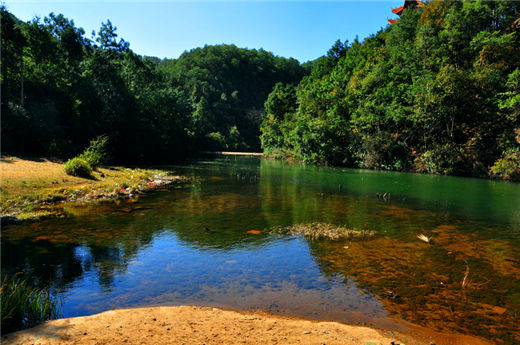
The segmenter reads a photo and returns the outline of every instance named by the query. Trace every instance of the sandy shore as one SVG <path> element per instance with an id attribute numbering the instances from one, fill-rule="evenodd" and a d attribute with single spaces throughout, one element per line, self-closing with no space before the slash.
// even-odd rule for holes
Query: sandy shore
<path id="1" fill-rule="evenodd" d="M 478 339 L 457 335 L 449 335 L 432 332 L 414 330 L 409 334 L 402 334 L 360 326 L 347 325 L 335 322 L 316 321 L 293 317 L 277 316 L 265 313 L 253 313 L 201 307 L 182 306 L 180 307 L 160 307 L 116 310 L 90 316 L 56 320 L 48 322 L 33 328 L 9 334 L 2 337 L 2 344 L 180 344 L 263 344 L 337 344 L 345 345 L 362 344 L 394 345 L 431 344 L 469 345 L 490 344 Z"/>

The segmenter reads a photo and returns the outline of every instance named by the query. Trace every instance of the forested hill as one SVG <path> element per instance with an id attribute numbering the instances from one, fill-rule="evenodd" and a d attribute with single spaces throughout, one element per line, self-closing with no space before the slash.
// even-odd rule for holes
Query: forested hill
<path id="1" fill-rule="evenodd" d="M 296 84 L 301 80 L 305 73 L 297 60 L 277 57 L 271 53 L 263 50 L 253 50 L 238 48 L 233 45 L 220 45 L 194 49 L 181 55 L 178 59 L 172 60 L 167 59 L 159 62 L 158 70 L 167 74 L 172 84 L 177 85 L 186 91 L 195 110 L 194 116 L 196 137 L 205 138 L 205 145 L 216 149 L 225 147 L 227 137 L 234 136 L 233 132 L 237 129 L 246 143 L 228 142 L 229 149 L 241 149 L 260 151 L 259 128 L 265 100 L 277 82 Z"/>
<path id="2" fill-rule="evenodd" d="M 406 9 L 397 23 L 388 26 L 362 42 L 344 43 L 338 42 L 314 68 L 312 74 L 296 86 L 278 84 L 269 97 L 265 106 L 266 112 L 262 124 L 262 145 L 265 152 L 278 157 L 293 157 L 302 161 L 369 168 L 476 176 L 497 176 L 520 180 L 520 1 L 438 1 L 434 0 L 416 8 Z"/>
<path id="3" fill-rule="evenodd" d="M 73 21 L 52 13 L 47 17 L 26 22 L 19 21 L 2 6 L 1 11 L 1 38 L 2 60 L 1 73 L 2 153 L 20 155 L 49 155 L 68 159 L 82 151 L 91 139 L 103 134 L 109 137 L 109 147 L 113 161 L 129 163 L 150 162 L 169 162 L 194 154 L 200 150 L 260 150 L 259 127 L 264 100 L 277 82 L 298 83 L 306 72 L 297 60 L 278 57 L 267 51 L 242 49 L 232 45 L 208 46 L 186 52 L 177 60 L 161 60 L 157 58 L 139 56 L 130 49 L 130 43 L 118 37 L 115 27 L 108 21 L 103 24 L 93 39 L 88 39 L 83 29 L 76 27 Z"/>

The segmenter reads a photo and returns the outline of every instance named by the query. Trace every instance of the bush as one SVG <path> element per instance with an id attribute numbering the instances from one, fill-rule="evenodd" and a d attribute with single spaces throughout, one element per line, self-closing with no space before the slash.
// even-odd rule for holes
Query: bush
<path id="1" fill-rule="evenodd" d="M 505 179 L 516 181 L 520 181 L 520 149 L 510 149 L 504 153 L 504 156 L 496 161 L 490 169 L 492 176 Z"/>
<path id="2" fill-rule="evenodd" d="M 92 172 L 93 170 L 91 166 L 85 158 L 76 157 L 68 160 L 64 165 L 64 170 L 66 174 L 74 176 L 85 177 L 92 177 Z"/>
<path id="3" fill-rule="evenodd" d="M 228 148 L 226 144 L 226 138 L 219 132 L 212 132 L 207 135 L 206 138 L 208 142 L 208 146 L 211 150 L 222 151 L 220 150 L 225 150 Z"/>
<path id="4" fill-rule="evenodd" d="M 54 296 L 49 293 L 48 289 L 40 289 L 29 286 L 27 279 L 23 279 L 19 277 L 9 277 L 5 276 L 2 281 L 0 292 L 1 318 L 1 329 L 2 333 L 9 332 L 33 326 L 46 320 L 55 319 L 60 316 L 61 299 L 58 295 Z"/>
<path id="5" fill-rule="evenodd" d="M 108 137 L 103 135 L 91 141 L 89 147 L 83 151 L 83 153 L 77 157 L 83 159 L 88 162 L 91 167 L 95 169 L 106 162 L 107 158 L 107 149 Z"/>
<path id="6" fill-rule="evenodd" d="M 459 145 L 452 143 L 447 143 L 442 145 L 438 145 L 418 156 L 414 162 L 414 170 L 417 172 L 425 172 L 434 174 L 453 175 L 470 175 L 472 171 L 476 171 L 470 167 L 473 165 L 477 166 L 476 158 L 472 157 L 471 152 L 469 152 Z"/>
<path id="7" fill-rule="evenodd" d="M 370 136 L 367 136 L 362 139 L 361 144 L 360 151 L 357 156 L 360 168 L 391 170 L 407 170 L 411 164 L 410 159 L 409 149 L 405 143 L 399 139 L 399 133 L 389 133 L 381 131 Z M 356 150 L 354 147 L 352 151 Z"/>
<path id="8" fill-rule="evenodd" d="M 238 130 L 236 126 L 232 126 L 229 131 L 229 136 L 228 134 L 227 140 L 228 148 L 235 151 L 243 150 L 247 150 L 247 146 Z"/>

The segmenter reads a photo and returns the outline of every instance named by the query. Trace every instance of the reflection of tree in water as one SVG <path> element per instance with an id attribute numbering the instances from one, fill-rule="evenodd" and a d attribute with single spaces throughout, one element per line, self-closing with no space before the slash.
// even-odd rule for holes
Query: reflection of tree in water
<path id="1" fill-rule="evenodd" d="M 116 217 L 116 227 L 113 223 L 114 219 L 108 217 L 100 218 L 83 217 L 65 220 L 57 219 L 50 219 L 35 223 L 30 223 L 13 226 L 3 229 L 2 248 L 2 273 L 14 274 L 21 271 L 32 278 L 34 284 L 42 287 L 51 286 L 57 289 L 61 289 L 81 278 L 83 274 L 93 270 L 97 272 L 99 284 L 107 291 L 111 290 L 115 275 L 124 273 L 127 269 L 128 263 L 140 250 L 144 246 L 148 245 L 159 227 L 132 217 Z"/>
<path id="2" fill-rule="evenodd" d="M 85 261 L 89 266 L 89 270 L 94 269 L 97 273 L 99 283 L 106 292 L 111 292 L 115 276 L 120 275 L 126 272 L 128 267 L 128 263 L 137 255 L 142 248 L 152 242 L 155 230 L 131 226 L 123 233 L 113 234 L 110 240 L 102 244 L 97 240 L 85 243 L 89 254 Z"/>
<path id="3" fill-rule="evenodd" d="M 39 285 L 46 286 L 51 285 L 59 290 L 81 278 L 84 273 L 95 271 L 99 283 L 107 293 L 112 289 L 115 276 L 123 273 L 127 270 L 128 264 L 139 252 L 142 248 L 150 244 L 155 236 L 164 231 L 173 231 L 180 241 L 200 250 L 227 250 L 234 248 L 260 245 L 268 240 L 268 234 L 252 235 L 246 232 L 252 229 L 263 229 L 264 223 L 263 216 L 259 214 L 256 204 L 257 186 L 251 183 L 242 185 L 240 190 L 244 195 L 211 190 L 203 194 L 196 188 L 149 196 L 146 201 L 135 204 L 124 202 L 116 205 L 112 204 L 89 206 L 76 210 L 79 216 L 63 219 L 49 219 L 38 222 L 15 225 L 3 229 L 2 250 L 2 268 L 6 271 L 18 272 L 23 271 L 33 276 Z M 205 227 L 212 230 L 206 232 Z"/>
<path id="4" fill-rule="evenodd" d="M 110 292 L 113 282 L 115 274 L 124 272 L 126 269 L 126 262 L 122 261 L 121 252 L 120 248 L 109 247 L 111 248 L 92 246 L 94 247 L 89 247 L 91 267 L 97 271 L 99 284 L 103 287 L 106 292 Z"/>
<path id="5" fill-rule="evenodd" d="M 331 242 L 323 241 L 310 243 L 311 252 L 322 271 L 327 277 L 339 273 L 356 281 L 357 286 L 379 296 L 388 311 L 414 323 L 444 331 L 455 331 L 484 337 L 490 339 L 500 339 L 509 344 L 518 343 L 520 339 L 520 332 L 517 327 L 520 321 L 520 306 L 517 301 L 520 294 L 520 276 L 513 272 L 507 276 L 498 271 L 483 257 L 470 257 L 465 255 L 464 248 L 457 252 L 445 250 L 441 244 L 431 246 L 419 241 L 405 241 L 383 236 L 371 240 L 347 242 Z M 466 261 L 470 268 L 470 284 L 463 289 L 461 284 L 466 268 Z"/>
<path id="6" fill-rule="evenodd" d="M 223 251 L 260 245 L 269 240 L 268 233 L 263 231 L 257 235 L 248 234 L 248 230 L 262 230 L 266 227 L 265 216 L 260 210 L 260 204 L 258 196 L 259 192 L 257 183 L 249 180 L 242 182 L 237 186 L 230 185 L 229 180 L 213 180 L 202 188 L 192 188 L 162 195 L 160 199 L 148 200 L 154 203 L 154 208 L 147 213 L 146 218 L 159 220 L 162 228 L 173 231 L 179 241 L 193 248 L 200 250 Z"/>
<path id="7" fill-rule="evenodd" d="M 2 241 L 2 274 L 8 274 L 10 275 L 22 272 L 26 275 L 31 277 L 34 286 L 45 287 L 52 285 L 56 287 L 61 287 L 73 282 L 83 274 L 82 262 L 75 254 L 78 243 L 56 244 L 46 239 L 34 241 L 26 237 L 20 241 L 10 242 L 4 238 Z"/>
<path id="8" fill-rule="evenodd" d="M 483 336 L 492 339 L 501 339 L 508 343 L 520 343 L 520 333 L 517 326 L 520 322 L 520 268 L 518 264 L 519 245 L 517 236 L 499 240 L 501 234 L 515 233 L 515 229 L 506 229 L 503 225 L 494 227 L 487 223 L 453 219 L 447 212 L 440 216 L 437 212 L 398 201 L 397 194 L 391 202 L 349 194 L 347 181 L 343 182 L 343 190 L 338 192 L 338 182 L 330 175 L 316 169 L 310 169 L 311 176 L 319 181 L 312 185 L 301 182 L 309 178 L 301 168 L 280 165 L 277 170 L 270 169 L 270 162 L 261 165 L 262 177 L 260 188 L 263 196 L 262 203 L 267 223 L 275 225 L 281 225 L 319 221 L 376 231 L 379 235 L 372 240 L 347 242 L 310 242 L 311 252 L 325 276 L 332 277 L 340 274 L 355 281 L 357 286 L 379 296 L 382 300 L 387 310 L 409 321 L 440 330 L 449 330 Z M 429 245 L 418 240 L 416 236 L 422 232 L 434 237 L 434 245 Z M 466 269 L 466 261 L 469 266 L 471 283 L 464 289 L 460 288 Z M 281 210 L 290 211 L 290 220 Z M 453 224 L 457 226 L 447 226 L 442 223 Z"/>

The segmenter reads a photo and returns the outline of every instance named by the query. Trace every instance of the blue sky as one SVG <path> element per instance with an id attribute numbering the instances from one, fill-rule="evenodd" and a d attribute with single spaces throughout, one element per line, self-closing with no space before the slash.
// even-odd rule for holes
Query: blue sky
<path id="1" fill-rule="evenodd" d="M 132 50 L 139 54 L 159 57 L 176 58 L 184 51 L 207 44 L 234 44 L 240 47 L 255 48 L 262 48 L 284 57 L 293 57 L 302 62 L 314 59 L 324 54 L 337 39 L 353 40 L 357 35 L 361 40 L 387 25 L 387 19 L 396 17 L 389 11 L 394 7 L 402 6 L 403 0 L 370 1 L 179 1 L 172 0 L 152 1 L 79 1 L 75 0 L 45 1 L 12 0 L 5 3 L 9 11 L 26 22 L 36 16 L 44 17 L 51 12 L 60 13 L 73 20 L 77 26 L 83 27 L 90 38 L 92 30 L 98 30 L 102 21 L 109 19 L 117 28 L 119 36 L 130 42 Z"/>

